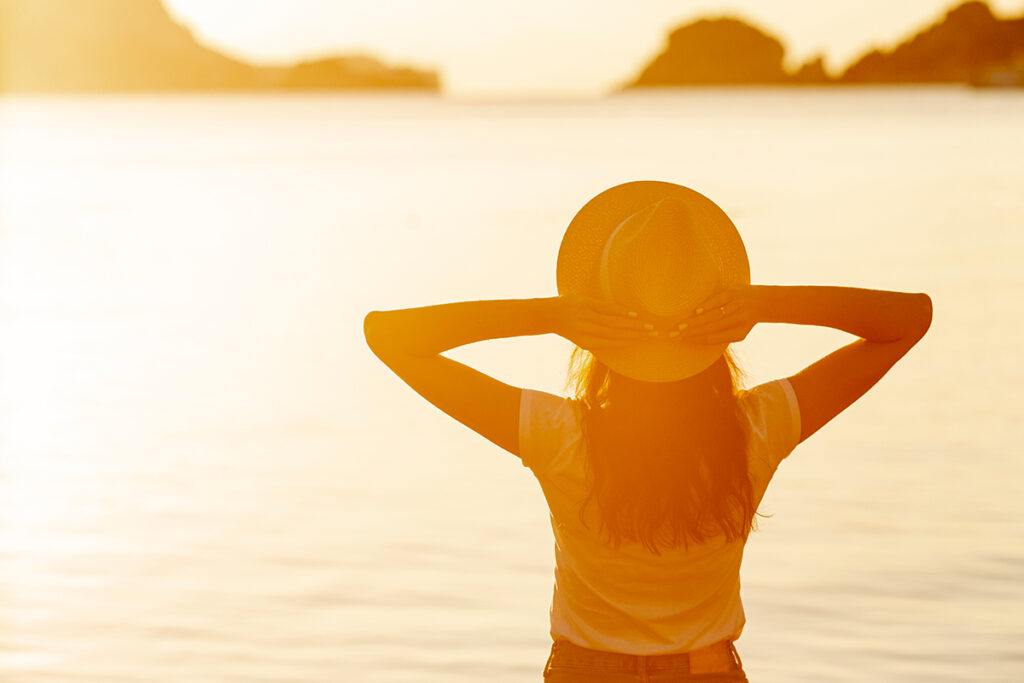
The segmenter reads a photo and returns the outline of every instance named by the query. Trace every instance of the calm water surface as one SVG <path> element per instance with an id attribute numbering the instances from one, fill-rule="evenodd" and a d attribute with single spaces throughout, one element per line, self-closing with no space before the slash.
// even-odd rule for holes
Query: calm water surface
<path id="1" fill-rule="evenodd" d="M 749 623 L 738 645 L 752 681 L 1024 681 L 1024 564 L 1021 319 L 1024 296 L 1024 93 L 960 90 L 808 90 L 639 95 L 584 102 L 480 103 L 404 97 L 187 97 L 0 99 L 0 680 L 11 683 L 157 681 L 512 682 L 538 680 L 548 647 L 547 612 L 552 580 L 551 538 L 541 491 L 519 462 L 424 404 L 370 355 L 361 339 L 365 311 L 457 299 L 552 294 L 556 251 L 565 225 L 582 202 L 606 186 L 637 178 L 670 179 L 702 190 L 730 212 L 746 240 L 756 282 L 829 283 L 928 291 L 937 306 L 931 334 L 868 397 L 796 451 L 781 468 L 761 509 L 770 515 L 749 542 L 742 579 Z M 561 391 L 568 345 L 553 337 L 490 342 L 454 354 L 517 385 Z M 845 340 L 832 331 L 777 327 L 757 330 L 739 349 L 752 383 L 790 373 Z"/>

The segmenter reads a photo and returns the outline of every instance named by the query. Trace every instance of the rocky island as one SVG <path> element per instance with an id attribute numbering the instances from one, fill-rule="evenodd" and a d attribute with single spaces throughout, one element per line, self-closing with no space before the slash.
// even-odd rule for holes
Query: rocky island
<path id="1" fill-rule="evenodd" d="M 948 11 L 941 20 L 908 38 L 890 50 L 874 49 L 857 59 L 837 76 L 828 75 L 821 57 L 815 57 L 794 71 L 784 69 L 785 48 L 779 39 L 736 18 L 701 19 L 670 32 L 665 49 L 650 62 L 626 88 L 708 85 L 748 85 L 961 83 L 976 85 L 1024 85 L 1024 17 L 1003 20 L 995 17 L 984 2 L 972 0 Z"/>
<path id="2" fill-rule="evenodd" d="M 676 29 L 669 34 L 667 48 L 647 65 L 631 86 L 709 85 L 784 82 L 788 76 L 783 67 L 785 48 L 778 39 L 736 18 L 702 19 Z"/>
<path id="3" fill-rule="evenodd" d="M 73 92 L 316 89 L 412 89 L 438 92 L 441 83 L 436 71 L 386 65 L 368 56 L 338 56 L 281 67 L 257 67 L 200 45 L 187 28 L 175 22 L 159 0 L 0 0 L 0 90 L 11 92 Z"/>
<path id="4" fill-rule="evenodd" d="M 843 72 L 838 81 L 844 83 L 968 83 L 980 85 L 1012 84 L 1009 77 L 1016 72 L 1019 85 L 1024 85 L 1024 17 L 1006 20 L 997 19 L 984 2 L 972 1 L 963 4 L 948 12 L 943 20 L 921 31 L 888 51 L 872 50 L 858 59 Z"/>

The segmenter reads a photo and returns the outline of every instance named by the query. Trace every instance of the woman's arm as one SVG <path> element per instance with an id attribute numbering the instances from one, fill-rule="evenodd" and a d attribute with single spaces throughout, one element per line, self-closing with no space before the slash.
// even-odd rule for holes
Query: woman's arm
<path id="1" fill-rule="evenodd" d="M 927 294 L 842 287 L 812 286 L 754 286 L 757 315 L 761 322 L 770 322 L 822 326 L 841 330 L 875 343 L 910 342 L 908 348 L 921 339 L 929 327 L 932 313 L 931 301 Z"/>
<path id="2" fill-rule="evenodd" d="M 562 297 L 462 302 L 390 311 L 373 311 L 364 318 L 364 332 L 368 345 L 378 357 L 415 391 L 446 413 L 513 454 L 518 454 L 518 425 L 520 390 L 441 355 L 443 351 L 463 345 L 490 339 L 551 333 L 559 334 L 584 347 L 592 349 L 630 343 L 648 332 L 638 320 L 612 305 L 581 297 Z"/>
<path id="3" fill-rule="evenodd" d="M 388 311 L 371 311 L 364 319 L 364 331 L 368 344 L 379 357 L 383 353 L 428 357 L 462 345 L 490 339 L 551 333 L 551 299 L 541 298 L 460 302 Z"/>
<path id="4" fill-rule="evenodd" d="M 928 295 L 841 287 L 792 286 L 744 286 L 730 289 L 710 298 L 700 306 L 700 311 L 682 325 L 681 338 L 702 343 L 717 343 L 742 340 L 757 322 L 787 323 L 830 327 L 856 335 L 859 339 L 820 359 L 789 378 L 800 405 L 802 430 L 801 440 L 806 439 L 859 398 L 883 377 L 889 369 L 919 341 L 929 328 L 932 315 L 931 301 Z"/>

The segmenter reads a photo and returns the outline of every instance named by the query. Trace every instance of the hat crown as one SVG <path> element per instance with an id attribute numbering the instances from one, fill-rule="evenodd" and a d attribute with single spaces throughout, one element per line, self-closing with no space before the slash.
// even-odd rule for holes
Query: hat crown
<path id="1" fill-rule="evenodd" d="M 722 288 L 724 275 L 721 261 L 712 248 L 709 237 L 691 206 L 676 197 L 668 197 L 648 205 L 625 219 L 607 239 L 601 257 L 599 276 L 603 296 L 630 309 L 661 317 L 679 317 L 690 314 L 701 301 Z"/>
<path id="2" fill-rule="evenodd" d="M 749 266 L 743 242 L 729 217 L 715 203 L 695 190 L 671 182 L 631 181 L 607 189 L 588 201 L 571 220 L 560 245 L 557 266 L 557 285 L 560 294 L 576 293 L 618 302 L 662 324 L 670 324 L 690 314 L 704 299 L 729 286 L 750 282 Z M 602 349 L 593 353 L 612 370 L 640 381 L 667 382 L 687 378 L 707 368 L 725 351 L 727 344 L 704 345 L 660 335 L 622 347 Z"/>

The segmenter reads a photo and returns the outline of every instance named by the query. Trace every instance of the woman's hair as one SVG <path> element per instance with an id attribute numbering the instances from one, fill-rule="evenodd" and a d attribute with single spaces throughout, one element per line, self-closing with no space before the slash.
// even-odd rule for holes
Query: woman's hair
<path id="1" fill-rule="evenodd" d="M 585 409 L 582 424 L 587 457 L 588 480 L 593 483 L 579 511 L 582 523 L 590 503 L 596 503 L 602 528 L 616 547 L 624 540 L 638 541 L 653 553 L 722 535 L 728 540 L 745 539 L 754 524 L 755 511 L 746 455 L 747 439 L 737 398 L 738 368 L 728 351 L 705 371 L 677 382 L 655 383 L 634 380 L 614 372 L 588 352 L 577 347 L 570 362 L 569 381 Z"/>

